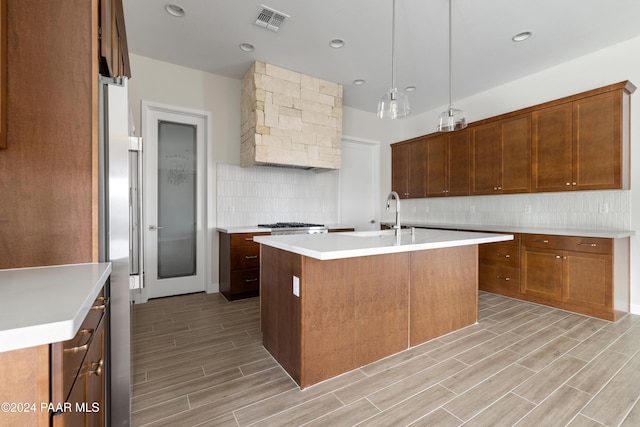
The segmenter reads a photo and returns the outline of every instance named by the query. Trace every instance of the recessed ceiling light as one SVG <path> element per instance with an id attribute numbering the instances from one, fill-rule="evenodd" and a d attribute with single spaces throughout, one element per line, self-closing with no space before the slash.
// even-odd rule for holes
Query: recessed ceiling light
<path id="1" fill-rule="evenodd" d="M 255 50 L 255 46 L 254 45 L 250 43 L 244 42 L 239 45 L 239 48 L 243 51 L 247 52 L 251 52 Z"/>
<path id="2" fill-rule="evenodd" d="M 529 39 L 532 35 L 532 33 L 528 31 L 526 31 L 517 34 L 512 37 L 512 40 L 515 42 L 520 42 Z"/>
<path id="3" fill-rule="evenodd" d="M 356 85 L 363 85 L 366 81 L 363 79 L 357 79 L 353 81 L 353 84 Z"/>
<path id="4" fill-rule="evenodd" d="M 185 16 L 185 12 L 184 8 L 176 4 L 175 4 L 170 3 L 165 5 L 165 8 L 166 12 L 173 16 L 178 17 L 183 17 Z"/>
<path id="5" fill-rule="evenodd" d="M 333 48 L 338 49 L 344 47 L 345 43 L 345 41 L 341 39 L 337 38 L 336 39 L 332 39 L 329 43 L 329 45 Z"/>
<path id="6" fill-rule="evenodd" d="M 416 90 L 416 86 L 410 85 L 412 86 L 408 86 L 403 89 L 407 92 L 411 92 Z"/>

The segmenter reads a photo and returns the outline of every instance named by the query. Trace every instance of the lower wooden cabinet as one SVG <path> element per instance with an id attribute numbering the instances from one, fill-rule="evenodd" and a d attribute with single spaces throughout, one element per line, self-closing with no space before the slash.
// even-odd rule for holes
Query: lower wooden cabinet
<path id="1" fill-rule="evenodd" d="M 0 402 L 14 402 L 16 411 L 0 412 L 0 426 L 41 426 L 68 427 L 91 426 L 100 427 L 105 426 L 106 407 L 105 392 L 106 365 L 105 328 L 108 316 L 104 314 L 108 303 L 101 291 L 74 338 L 68 341 L 49 344 L 0 353 Z"/>
<path id="2" fill-rule="evenodd" d="M 513 241 L 501 242 L 479 245 L 479 289 L 508 296 L 517 297 L 520 293 L 520 235 L 515 233 Z"/>
<path id="3" fill-rule="evenodd" d="M 612 239 L 539 235 L 525 235 L 522 242 L 522 274 L 521 289 L 523 294 L 533 298 L 553 301 L 558 307 L 609 320 L 615 320 L 629 311 L 629 239 Z"/>
<path id="4" fill-rule="evenodd" d="M 613 321 L 617 320 L 629 312 L 629 238 L 614 239 L 534 234 L 514 234 L 514 241 L 480 245 L 479 251 L 479 289 L 485 291 L 547 305 L 578 313 Z"/>
<path id="5" fill-rule="evenodd" d="M 220 232 L 219 247 L 219 269 L 220 292 L 230 301 L 238 299 L 258 296 L 260 287 L 260 245 L 253 241 L 253 237 L 259 235 L 269 235 L 271 232 L 247 233 L 228 233 Z"/>

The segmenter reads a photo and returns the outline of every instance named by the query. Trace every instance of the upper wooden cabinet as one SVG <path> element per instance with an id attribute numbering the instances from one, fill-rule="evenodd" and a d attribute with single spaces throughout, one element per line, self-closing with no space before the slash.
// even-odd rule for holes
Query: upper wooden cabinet
<path id="1" fill-rule="evenodd" d="M 529 192 L 531 188 L 531 115 L 528 113 L 521 115 L 470 128 L 471 136 L 471 153 L 470 194 L 474 195 L 491 194 L 521 193 Z"/>
<path id="2" fill-rule="evenodd" d="M 451 133 L 436 133 L 397 143 L 392 145 L 392 188 L 403 198 L 500 194 L 578 190 L 629 189 L 630 183 L 630 96 L 636 89 L 630 82 L 625 81 L 590 91 L 486 119 L 470 124 L 467 129 Z"/>
<path id="3" fill-rule="evenodd" d="M 114 77 L 131 77 L 131 73 L 128 54 L 128 49 L 125 26 L 124 15 L 122 0 L 100 0 L 100 71 L 103 76 Z"/>
<path id="4" fill-rule="evenodd" d="M 532 112 L 532 151 L 533 165 L 532 169 L 533 191 L 539 192 L 552 191 L 617 189 L 629 189 L 629 140 L 630 136 L 629 121 L 629 95 L 634 90 L 627 85 L 615 85 L 615 89 L 540 109 Z"/>
<path id="5" fill-rule="evenodd" d="M 470 146 L 468 129 L 449 134 L 443 133 L 430 137 L 426 140 L 427 158 L 426 168 L 427 172 L 427 196 L 461 196 L 469 194 L 469 158 Z"/>
<path id="6" fill-rule="evenodd" d="M 392 147 L 392 190 L 397 192 L 401 198 L 420 198 L 426 196 L 426 143 L 425 138 L 418 138 L 404 144 L 396 145 Z"/>

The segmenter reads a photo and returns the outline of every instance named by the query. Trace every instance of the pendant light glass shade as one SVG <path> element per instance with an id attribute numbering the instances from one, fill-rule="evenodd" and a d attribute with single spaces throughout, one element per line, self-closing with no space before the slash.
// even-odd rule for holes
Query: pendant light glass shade
<path id="1" fill-rule="evenodd" d="M 463 129 L 467 126 L 465 115 L 463 111 L 458 109 L 454 109 L 451 105 L 447 111 L 443 112 L 439 115 L 437 130 L 441 132 L 446 132 L 458 130 Z"/>
<path id="2" fill-rule="evenodd" d="M 441 113 L 438 120 L 437 131 L 444 132 L 448 132 L 463 129 L 467 126 L 465 115 L 463 111 L 453 107 L 452 96 L 452 0 L 449 0 L 449 107 L 447 111 Z"/>
<path id="3" fill-rule="evenodd" d="M 380 118 L 395 119 L 402 118 L 408 116 L 411 112 L 407 95 L 398 91 L 395 85 L 394 78 L 395 28 L 395 0 L 393 0 L 392 19 L 392 39 L 391 62 L 391 88 L 380 100 L 378 104 L 377 116 Z"/>
<path id="4" fill-rule="evenodd" d="M 381 98 L 378 104 L 378 111 L 377 115 L 379 118 L 392 119 L 396 119 L 405 117 L 409 115 L 411 111 L 410 109 L 408 97 L 406 94 L 397 91 L 397 88 L 394 87 Z"/>

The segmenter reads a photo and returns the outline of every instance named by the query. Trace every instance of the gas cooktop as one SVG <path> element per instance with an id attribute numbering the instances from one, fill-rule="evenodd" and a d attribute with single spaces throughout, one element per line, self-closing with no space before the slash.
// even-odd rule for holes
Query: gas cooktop
<path id="1" fill-rule="evenodd" d="M 324 224 L 303 223 L 297 222 L 279 222 L 271 224 L 258 224 L 258 227 L 273 228 L 299 228 L 320 227 L 324 227 Z"/>

